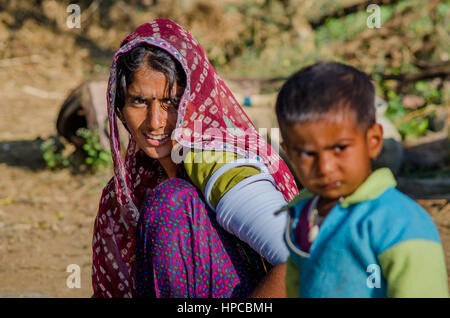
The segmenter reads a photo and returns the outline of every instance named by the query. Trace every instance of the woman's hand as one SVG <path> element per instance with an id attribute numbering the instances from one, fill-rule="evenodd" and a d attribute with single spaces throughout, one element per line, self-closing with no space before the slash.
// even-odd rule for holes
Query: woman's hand
<path id="1" fill-rule="evenodd" d="M 286 267 L 286 263 L 282 263 L 275 266 L 271 269 L 260 283 L 255 289 L 249 296 L 249 298 L 286 298 L 286 288 L 285 283 Z"/>

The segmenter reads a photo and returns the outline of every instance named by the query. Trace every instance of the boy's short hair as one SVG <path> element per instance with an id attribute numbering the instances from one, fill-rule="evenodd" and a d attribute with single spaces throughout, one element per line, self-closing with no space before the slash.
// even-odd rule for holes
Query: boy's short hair
<path id="1" fill-rule="evenodd" d="M 330 117 L 330 111 L 346 111 L 351 110 L 355 116 L 355 125 L 366 132 L 376 121 L 375 114 L 375 88 L 368 76 L 355 68 L 341 63 L 333 62 L 320 62 L 304 68 L 292 75 L 281 88 L 276 101 L 276 113 L 282 136 L 285 140 L 285 132 L 283 128 L 293 124 L 318 120 Z"/>

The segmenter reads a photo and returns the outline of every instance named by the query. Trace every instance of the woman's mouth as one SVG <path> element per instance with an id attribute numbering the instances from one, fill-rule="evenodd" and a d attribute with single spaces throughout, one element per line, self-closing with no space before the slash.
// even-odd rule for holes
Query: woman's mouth
<path id="1" fill-rule="evenodd" d="M 170 136 L 168 134 L 158 135 L 152 135 L 143 133 L 144 136 L 148 142 L 150 144 L 153 146 L 160 146 L 164 144 L 170 140 Z"/>

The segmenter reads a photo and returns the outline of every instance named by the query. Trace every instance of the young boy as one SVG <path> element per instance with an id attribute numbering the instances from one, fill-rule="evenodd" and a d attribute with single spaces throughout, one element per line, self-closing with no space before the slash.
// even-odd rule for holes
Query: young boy
<path id="1" fill-rule="evenodd" d="M 443 250 L 437 229 L 428 214 L 414 201 L 395 189 L 396 183 L 391 171 L 386 168 L 371 171 L 371 161 L 381 152 L 383 132 L 382 128 L 375 120 L 374 87 L 367 75 L 352 67 L 338 63 L 331 62 L 316 64 L 305 68 L 293 75 L 283 86 L 277 98 L 276 111 L 283 140 L 282 146 L 305 190 L 288 205 L 289 213 L 285 239 L 290 251 L 286 277 L 288 296 L 301 297 L 448 297 L 447 275 Z"/>

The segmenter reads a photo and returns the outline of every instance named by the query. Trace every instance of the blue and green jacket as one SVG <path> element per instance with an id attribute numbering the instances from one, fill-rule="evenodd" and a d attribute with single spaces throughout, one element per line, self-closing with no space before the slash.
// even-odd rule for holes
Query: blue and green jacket
<path id="1" fill-rule="evenodd" d="M 306 254 L 294 240 L 293 233 L 301 212 L 312 196 L 310 192 L 304 191 L 289 204 L 289 215 L 285 236 L 285 240 L 290 251 L 287 269 L 286 281 L 288 297 L 341 297 L 345 298 L 354 297 L 362 298 L 373 297 L 448 297 L 447 275 L 444 254 L 437 229 L 426 211 L 411 199 L 395 189 L 396 183 L 390 169 L 385 168 L 374 171 L 357 190 L 333 208 L 323 222 L 318 235 Z"/>

